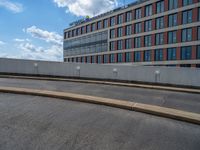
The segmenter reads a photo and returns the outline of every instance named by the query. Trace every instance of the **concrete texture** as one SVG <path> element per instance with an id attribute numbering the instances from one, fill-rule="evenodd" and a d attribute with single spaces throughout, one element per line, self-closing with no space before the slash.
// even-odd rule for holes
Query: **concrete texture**
<path id="1" fill-rule="evenodd" d="M 145 82 L 156 83 L 169 84 L 187 86 L 191 86 L 200 87 L 200 78 L 199 80 L 200 73 L 200 69 L 194 68 L 182 68 L 174 67 L 142 66 L 137 67 L 129 65 L 108 65 L 88 64 L 68 63 L 54 62 L 38 61 L 24 60 L 10 59 L 6 59 L 0 58 L 0 73 L 12 73 L 25 74 L 40 75 L 59 76 L 72 77 L 93 78 L 102 79 L 121 80 L 134 81 Z"/>
<path id="2" fill-rule="evenodd" d="M 130 111 L 95 105 L 69 101 L 66 101 L 49 98 L 30 96 L 7 94 L 0 94 L 0 150 L 41 150 L 60 150 L 64 149 L 73 150 L 77 150 L 81 149 L 88 150 L 133 150 L 180 150 L 199 150 L 200 144 L 200 129 L 198 125 L 191 124 L 144 114 Z"/>
<path id="3" fill-rule="evenodd" d="M 144 104 L 127 101 L 112 99 L 97 97 L 93 96 L 76 94 L 63 92 L 49 91 L 45 90 L 29 89 L 25 88 L 7 87 L 0 87 L 0 92 L 9 93 L 20 94 L 27 95 L 42 96 L 61 99 L 70 100 L 87 103 L 109 106 L 117 108 L 142 112 L 155 115 L 158 116 L 170 118 L 187 122 L 192 123 L 199 124 L 200 126 L 200 114 L 183 111 L 177 110 L 178 109 L 173 109 L 162 107 L 151 105 Z"/>
<path id="4" fill-rule="evenodd" d="M 154 105 L 171 108 L 187 111 L 191 112 L 200 113 L 200 94 L 193 94 L 189 93 L 177 92 L 158 90 L 138 88 L 116 86 L 96 84 L 90 84 L 80 83 L 68 82 L 48 81 L 32 80 L 14 79 L 0 78 L 0 86 L 28 88 L 48 90 L 56 91 L 67 92 L 86 95 L 96 96 L 100 97 L 116 99 L 136 102 L 139 103 L 149 104 Z"/>
<path id="5" fill-rule="evenodd" d="M 92 84 L 103 84 L 107 85 L 122 86 L 129 87 L 144 88 L 153 89 L 162 90 L 175 91 L 180 92 L 184 92 L 191 93 L 200 94 L 200 89 L 189 88 L 183 87 L 178 87 L 155 85 L 146 84 L 136 83 L 117 82 L 112 81 L 96 80 L 89 79 L 91 80 L 85 79 L 75 79 L 69 78 L 53 77 L 35 76 L 31 76 L 13 75 L 0 75 L 0 78 L 6 78 L 19 79 L 23 79 L 40 80 L 54 81 L 69 82 L 87 83 Z"/>

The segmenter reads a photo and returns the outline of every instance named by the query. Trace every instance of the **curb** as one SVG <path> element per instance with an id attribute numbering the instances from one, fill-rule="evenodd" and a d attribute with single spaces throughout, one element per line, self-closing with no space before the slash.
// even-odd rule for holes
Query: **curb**
<path id="1" fill-rule="evenodd" d="M 164 90 L 180 92 L 192 93 L 196 94 L 200 94 L 200 89 L 185 88 L 175 87 L 164 86 L 154 85 L 137 84 L 131 83 L 114 82 L 108 81 L 104 81 L 92 80 L 74 79 L 57 78 L 51 77 L 53 78 L 47 77 L 40 77 L 26 76 L 22 76 L 4 75 L 0 75 L 0 78 L 8 78 L 25 79 L 41 80 L 54 81 L 58 81 L 75 82 L 91 84 L 102 84 L 106 85 L 121 86 L 129 87 L 144 88 L 151 89 Z"/>
<path id="2" fill-rule="evenodd" d="M 200 125 L 200 114 L 189 112 L 174 109 L 157 106 L 132 102 L 131 102 L 120 100 L 106 98 L 84 95 L 70 93 L 51 91 L 43 90 L 29 89 L 25 88 L 5 87 L 0 87 L 0 92 L 6 93 L 10 93 L 28 95 L 41 96 L 69 100 L 95 104 L 104 105 L 112 107 L 119 108 L 127 110 L 136 111 L 154 115 L 173 119 L 182 121 L 196 124 Z"/>

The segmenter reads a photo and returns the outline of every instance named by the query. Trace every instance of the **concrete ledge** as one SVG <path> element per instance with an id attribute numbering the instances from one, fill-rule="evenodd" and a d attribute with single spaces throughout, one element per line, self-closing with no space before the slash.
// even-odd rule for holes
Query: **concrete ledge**
<path id="1" fill-rule="evenodd" d="M 200 94 L 200 89 L 196 88 L 177 87 L 171 86 L 152 85 L 148 84 L 132 83 L 117 82 L 98 80 L 90 80 L 82 79 L 62 78 L 48 77 L 26 76 L 8 75 L 0 75 L 0 78 L 9 78 L 26 79 L 41 80 L 58 81 L 75 82 L 83 83 L 96 84 L 101 84 L 117 86 L 124 86 L 129 87 L 144 88 L 151 89 L 164 90 L 180 92 L 184 92 L 191 93 Z"/>
<path id="2" fill-rule="evenodd" d="M 49 97 L 62 99 L 69 100 L 77 101 L 96 104 L 109 106 L 123 109 L 130 110 L 147 113 L 150 114 L 163 117 L 179 120 L 200 125 L 200 114 L 183 111 L 179 110 L 162 107 L 152 105 L 137 103 L 120 100 L 106 98 L 84 95 L 70 93 L 51 91 L 43 90 L 29 89 L 25 88 L 5 87 L 0 87 L 0 92 L 9 93 L 19 94 L 32 95 Z"/>

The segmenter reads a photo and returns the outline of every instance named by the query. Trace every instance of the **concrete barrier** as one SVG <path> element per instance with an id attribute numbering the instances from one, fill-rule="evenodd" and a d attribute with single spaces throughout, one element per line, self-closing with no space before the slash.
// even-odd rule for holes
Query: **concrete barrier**
<path id="1" fill-rule="evenodd" d="M 119 80 L 139 82 L 143 82 L 159 84 L 166 84 L 182 86 L 200 87 L 200 69 L 196 68 L 183 68 L 175 67 L 153 66 L 142 66 L 120 65 L 106 65 L 92 64 L 70 63 L 55 62 L 41 61 L 26 60 L 10 59 L 0 58 L 0 73 L 18 74 L 37 75 L 55 76 L 83 78 L 101 79 L 106 80 Z"/>

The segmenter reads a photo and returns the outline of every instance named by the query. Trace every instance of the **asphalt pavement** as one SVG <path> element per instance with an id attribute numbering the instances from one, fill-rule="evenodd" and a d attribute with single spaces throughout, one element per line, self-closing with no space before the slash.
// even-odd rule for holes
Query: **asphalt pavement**
<path id="1" fill-rule="evenodd" d="M 0 93 L 0 150 L 134 150 L 199 150 L 200 146 L 200 126 L 198 125 L 150 115 L 137 112 L 125 110 L 99 105 L 64 100 L 34 96 L 9 94 Z"/>
<path id="2" fill-rule="evenodd" d="M 38 80 L 16 79 L 4 78 L 0 78 L 0 86 L 5 86 L 29 88 L 38 89 L 50 90 L 55 91 L 68 92 L 87 95 L 97 96 L 106 98 L 110 98 L 130 101 L 161 106 L 171 108 L 187 111 L 198 113 L 200 113 L 200 94 L 187 93 L 181 92 L 167 91 L 152 89 L 141 88 L 129 87 L 117 86 L 98 84 L 79 83 L 75 82 L 52 81 Z"/>

